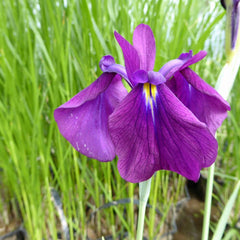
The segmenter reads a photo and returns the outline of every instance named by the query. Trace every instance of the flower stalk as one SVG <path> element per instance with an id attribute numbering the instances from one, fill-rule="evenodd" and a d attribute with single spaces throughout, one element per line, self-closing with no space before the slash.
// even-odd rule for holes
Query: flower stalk
<path id="1" fill-rule="evenodd" d="M 137 235 L 136 239 L 138 240 L 142 240 L 143 238 L 144 223 L 146 207 L 150 192 L 151 184 L 151 179 L 153 178 L 151 178 L 146 181 L 142 182 L 139 183 L 139 207 L 138 222 L 137 231 Z"/>

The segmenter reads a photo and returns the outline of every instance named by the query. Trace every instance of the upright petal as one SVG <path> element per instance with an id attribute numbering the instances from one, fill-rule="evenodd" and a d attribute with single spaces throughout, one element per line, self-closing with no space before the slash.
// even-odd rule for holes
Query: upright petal
<path id="1" fill-rule="evenodd" d="M 76 95 L 70 100 L 56 109 L 54 113 L 54 116 L 61 133 L 73 146 L 76 150 L 89 157 L 94 158 L 100 161 L 111 161 L 115 156 L 115 149 L 109 134 L 108 125 L 108 118 L 118 103 L 126 96 L 127 92 L 122 84 L 120 76 L 112 73 L 103 73 L 97 80 L 88 87 Z"/>
<path id="2" fill-rule="evenodd" d="M 148 101 L 149 94 L 145 94 L 143 84 L 138 84 L 116 108 L 109 118 L 109 125 L 110 133 L 116 149 L 116 153 L 119 157 L 118 168 L 121 176 L 126 180 L 132 182 L 139 182 L 144 181 L 151 177 L 155 171 L 162 169 L 174 171 L 182 175 L 191 180 L 196 181 L 198 180 L 201 168 L 210 166 L 215 161 L 217 154 L 217 143 L 205 124 L 201 122 L 178 100 L 165 84 L 160 84 L 155 92 L 154 98 Z"/>
<path id="3" fill-rule="evenodd" d="M 140 24 L 135 28 L 133 36 L 133 45 L 136 50 L 137 50 L 139 58 L 140 58 L 140 69 L 142 69 L 146 71 L 152 71 L 154 67 L 155 61 L 156 50 L 155 41 L 153 33 L 151 29 L 148 25 L 142 24 Z"/>
<path id="4" fill-rule="evenodd" d="M 167 82 L 167 84 L 177 97 L 182 101 L 184 105 L 192 111 L 199 120 L 205 123 L 209 128 L 212 134 L 214 135 L 218 127 L 222 124 L 223 120 L 227 117 L 227 113 L 230 109 L 229 104 L 218 94 L 216 90 L 205 82 L 193 71 L 189 68 L 185 68 L 181 72 L 177 72 L 171 80 Z"/>
<path id="5" fill-rule="evenodd" d="M 125 62 L 126 69 L 128 77 L 131 82 L 132 79 L 132 74 L 136 71 L 140 69 L 140 60 L 136 49 L 126 40 L 118 33 L 116 32 L 114 32 L 115 37 L 119 44 L 122 50 Z M 133 84 L 132 84 L 133 86 L 135 85 Z"/>

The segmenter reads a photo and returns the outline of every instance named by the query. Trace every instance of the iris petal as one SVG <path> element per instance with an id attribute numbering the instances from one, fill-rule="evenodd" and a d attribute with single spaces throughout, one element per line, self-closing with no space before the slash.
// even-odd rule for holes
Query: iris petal
<path id="1" fill-rule="evenodd" d="M 118 33 L 116 32 L 114 32 L 115 37 L 119 44 L 122 50 L 125 62 L 126 69 L 129 80 L 132 81 L 132 74 L 136 71 L 140 69 L 140 60 L 136 49 L 125 39 Z"/>
<path id="2" fill-rule="evenodd" d="M 154 85 L 158 85 L 163 83 L 167 81 L 166 80 L 164 76 L 159 72 L 149 71 L 148 74 L 149 82 Z"/>
<path id="3" fill-rule="evenodd" d="M 132 81 L 134 84 L 134 86 L 138 84 L 139 83 L 144 83 L 148 82 L 154 85 L 158 85 L 163 83 L 167 81 L 166 80 L 164 76 L 159 72 L 149 71 L 148 72 L 144 70 L 137 70 L 132 76 Z"/>
<path id="4" fill-rule="evenodd" d="M 158 166 L 155 161 L 158 157 L 158 151 L 156 151 L 157 147 L 154 135 L 154 128 L 151 109 L 146 108 L 146 98 L 143 92 L 143 83 L 136 86 L 118 106 L 109 118 L 109 127 L 111 136 L 116 148 L 116 154 L 119 156 L 118 167 L 120 175 L 126 180 L 132 182 L 141 182 L 151 177 L 154 172 L 158 170 Z"/>
<path id="5" fill-rule="evenodd" d="M 132 81 L 134 84 L 134 86 L 138 84 L 139 83 L 144 83 L 148 82 L 148 72 L 147 72 L 144 70 L 139 70 L 135 72 L 134 73 L 132 76 Z"/>
<path id="6" fill-rule="evenodd" d="M 199 121 L 190 110 L 186 108 L 165 84 L 158 85 L 158 94 L 156 98 L 157 106 L 157 112 L 155 109 L 155 125 L 160 157 L 161 169 L 164 169 L 174 171 L 182 175 L 191 180 L 196 181 L 198 180 L 201 169 L 209 166 L 216 160 L 218 145 L 216 140 L 205 124 Z"/>
<path id="7" fill-rule="evenodd" d="M 122 76 L 130 85 L 131 87 L 131 83 L 128 78 L 125 67 L 121 66 L 123 65 L 116 64 L 114 59 L 111 55 L 107 55 L 103 57 L 102 58 L 99 63 L 100 69 L 104 72 L 116 73 Z"/>
<path id="8" fill-rule="evenodd" d="M 152 71 L 154 67 L 156 53 L 156 49 L 154 36 L 152 31 L 150 27 L 149 26 L 144 24 L 140 24 L 135 28 L 133 36 L 133 45 L 136 50 L 137 50 L 140 60 L 140 69 L 142 69 L 146 71 Z"/>
<path id="9" fill-rule="evenodd" d="M 223 120 L 227 117 L 227 113 L 230 109 L 229 104 L 218 94 L 216 90 L 205 82 L 193 71 L 189 68 L 185 68 L 181 72 L 177 72 L 171 80 L 167 82 L 167 84 L 177 97 L 182 101 L 185 106 L 191 110 L 200 121 L 205 122 L 213 135 L 214 135 L 218 127 L 222 124 Z"/>
<path id="10" fill-rule="evenodd" d="M 158 71 L 168 80 L 175 74 L 175 72 L 179 71 L 199 61 L 205 57 L 207 53 L 205 52 L 207 51 L 201 51 L 195 55 L 193 57 L 192 55 L 192 51 L 189 51 L 189 53 L 184 53 L 180 55 L 178 59 L 175 59 L 168 62 Z"/>
<path id="11" fill-rule="evenodd" d="M 103 73 L 97 80 L 88 87 L 76 95 L 70 100 L 55 110 L 54 116 L 61 133 L 73 146 L 76 150 L 89 157 L 94 158 L 100 161 L 111 161 L 115 156 L 115 149 L 109 134 L 108 125 L 108 118 L 118 103 L 126 96 L 127 92 L 121 81 L 121 77 L 115 74 L 109 73 Z"/>
<path id="12" fill-rule="evenodd" d="M 194 64 L 198 62 L 204 58 L 207 54 L 207 52 L 203 50 L 199 52 L 198 53 L 191 57 L 183 58 L 184 54 L 181 54 L 179 57 L 179 59 L 183 59 L 181 60 L 186 61 L 184 63 L 179 70 L 181 70 L 188 67 L 189 66 Z"/>
<path id="13" fill-rule="evenodd" d="M 110 133 L 116 149 L 116 153 L 119 157 L 118 168 L 121 176 L 126 180 L 132 182 L 139 182 L 144 181 L 151 177 L 155 171 L 162 169 L 174 171 L 182 175 L 191 180 L 196 181 L 198 180 L 201 168 L 210 166 L 215 161 L 218 147 L 215 139 L 209 131 L 206 125 L 198 120 L 174 95 L 165 84 L 161 84 L 157 87 L 157 92 L 151 101 L 146 101 L 147 99 L 143 89 L 143 84 L 138 84 L 116 108 L 109 118 L 109 125 Z"/>

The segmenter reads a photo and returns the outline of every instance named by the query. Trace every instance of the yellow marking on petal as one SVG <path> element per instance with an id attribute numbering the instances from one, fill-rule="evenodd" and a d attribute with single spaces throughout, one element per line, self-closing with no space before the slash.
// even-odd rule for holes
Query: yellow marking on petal
<path id="1" fill-rule="evenodd" d="M 150 103 L 151 110 L 153 119 L 154 120 L 153 104 L 154 103 L 152 102 L 156 100 L 157 90 L 156 86 L 148 83 L 145 83 L 143 87 L 144 93 L 145 93 L 146 101 L 146 105 L 148 105 Z"/>
<path id="2" fill-rule="evenodd" d="M 157 90 L 156 86 L 148 83 L 145 83 L 143 87 L 144 93 L 145 91 L 146 98 L 146 102 L 148 102 L 148 101 L 152 102 L 153 99 L 155 102 L 156 98 Z"/>
<path id="3" fill-rule="evenodd" d="M 155 85 L 151 85 L 151 94 L 155 102 L 156 98 L 157 92 L 157 87 Z"/>
<path id="4" fill-rule="evenodd" d="M 151 87 L 149 83 L 145 83 L 143 86 L 144 91 L 146 96 L 146 101 L 147 103 L 151 95 L 150 93 L 150 89 Z"/>

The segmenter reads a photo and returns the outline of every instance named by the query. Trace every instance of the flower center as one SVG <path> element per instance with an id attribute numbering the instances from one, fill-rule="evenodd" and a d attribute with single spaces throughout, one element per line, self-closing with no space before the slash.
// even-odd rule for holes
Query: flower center
<path id="1" fill-rule="evenodd" d="M 157 89 L 155 85 L 149 83 L 145 83 L 143 86 L 143 90 L 145 94 L 146 102 L 146 106 L 149 106 L 150 105 L 152 117 L 154 122 L 154 115 L 153 102 L 156 101 Z"/>
<path id="2" fill-rule="evenodd" d="M 155 101 L 157 92 L 157 89 L 155 85 L 149 83 L 145 83 L 143 86 L 143 88 L 145 95 L 146 99 L 146 103 L 148 103 L 148 101 L 151 105 L 152 108 L 152 101 Z"/>

